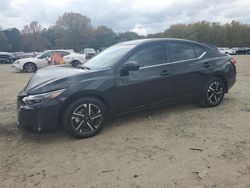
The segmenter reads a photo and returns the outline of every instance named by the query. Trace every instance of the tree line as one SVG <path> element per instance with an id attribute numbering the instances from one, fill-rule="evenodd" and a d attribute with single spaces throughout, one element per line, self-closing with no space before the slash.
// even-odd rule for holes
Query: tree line
<path id="1" fill-rule="evenodd" d="M 213 23 L 204 21 L 190 24 L 176 24 L 172 25 L 167 29 L 165 31 L 145 36 L 141 36 L 136 33 L 128 31 L 120 33 L 116 33 L 110 28 L 103 25 L 96 27 L 92 27 L 90 18 L 78 13 L 69 12 L 60 16 L 54 25 L 48 28 L 43 28 L 38 22 L 34 21 L 29 24 L 24 26 L 22 30 L 14 28 L 3 30 L 0 29 L 0 51 L 13 51 L 11 52 L 23 51 L 27 52 L 32 51 L 42 51 L 48 49 L 73 49 L 76 51 L 80 51 L 86 47 L 91 47 L 97 49 L 105 48 L 113 44 L 124 41 L 145 38 L 183 38 L 205 43 L 209 43 L 217 46 L 238 47 L 250 47 L 250 25 L 241 23 L 238 21 L 233 21 L 230 23 L 222 24 L 214 22 Z"/>
<path id="2" fill-rule="evenodd" d="M 158 33 L 149 35 L 146 37 L 154 37 L 158 38 L 159 37 L 180 38 L 192 40 L 204 43 L 207 43 L 222 47 L 250 47 L 250 25 L 241 23 L 238 21 L 233 20 L 231 23 L 222 24 L 215 22 L 208 22 L 204 21 L 190 24 L 176 24 L 172 25 L 167 29 L 163 32 Z"/>

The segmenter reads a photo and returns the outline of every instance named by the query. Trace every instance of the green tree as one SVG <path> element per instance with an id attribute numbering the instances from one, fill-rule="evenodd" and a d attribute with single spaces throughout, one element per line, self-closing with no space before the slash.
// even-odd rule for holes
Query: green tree
<path id="1" fill-rule="evenodd" d="M 36 21 L 32 21 L 29 25 L 25 25 L 23 28 L 22 33 L 22 47 L 24 51 L 39 51 L 43 50 L 43 47 L 41 41 L 41 34 L 42 28 L 40 24 Z"/>
<path id="2" fill-rule="evenodd" d="M 0 51 L 10 51 L 11 49 L 11 45 L 8 40 L 8 39 L 5 34 L 4 31 L 1 30 L 1 27 L 0 30 Z"/>
<path id="3" fill-rule="evenodd" d="M 205 43 L 209 43 L 214 45 L 224 47 L 222 46 L 229 47 L 239 47 L 250 46 L 250 25 L 246 24 L 243 24 L 238 21 L 233 21 L 230 23 L 222 24 L 214 22 L 210 23 L 205 21 L 188 24 L 176 24 L 172 25 L 167 29 L 163 32 L 148 35 L 149 38 L 156 37 L 161 37 L 180 38 L 193 40 Z"/>
<path id="4" fill-rule="evenodd" d="M 89 18 L 81 14 L 77 13 L 69 12 L 71 13 L 64 13 L 63 16 L 60 16 L 56 23 L 56 26 L 61 33 L 62 31 L 61 36 L 63 38 L 58 39 L 61 43 L 63 48 L 71 48 L 77 51 L 79 51 L 90 44 L 90 43 L 93 39 L 93 31 L 90 20 Z"/>
<path id="5" fill-rule="evenodd" d="M 117 42 L 122 42 L 126 41 L 131 40 L 141 39 L 142 37 L 137 34 L 138 33 L 127 31 L 129 32 L 119 33 L 118 32 L 117 38 Z"/>
<path id="6" fill-rule="evenodd" d="M 11 45 L 11 51 L 15 52 L 21 50 L 21 32 L 16 28 L 11 28 L 13 29 L 4 30 L 4 33 L 8 40 L 10 45 Z"/>
<path id="7" fill-rule="evenodd" d="M 116 35 L 112 29 L 105 26 L 99 26 L 94 30 L 94 34 L 92 43 L 91 47 L 98 49 L 108 47 L 116 43 Z"/>

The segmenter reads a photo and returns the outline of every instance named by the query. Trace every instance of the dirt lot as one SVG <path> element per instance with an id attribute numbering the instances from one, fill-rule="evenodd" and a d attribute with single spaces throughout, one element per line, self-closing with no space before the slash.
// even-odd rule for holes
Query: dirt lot
<path id="1" fill-rule="evenodd" d="M 215 108 L 203 108 L 196 104 L 190 103 L 148 111 L 122 117 L 111 122 L 107 126 L 98 136 L 83 140 L 76 140 L 70 137 L 62 131 L 46 134 L 34 134 L 21 131 L 16 128 L 16 107 L 15 102 L 17 94 L 24 86 L 32 74 L 12 72 L 10 65 L 0 65 L 0 187 L 93 187 L 168 187 L 189 187 L 193 188 L 200 187 L 250 188 L 250 56 L 235 56 L 238 61 L 237 68 L 238 72 L 236 85 L 230 91 L 220 106 Z"/>

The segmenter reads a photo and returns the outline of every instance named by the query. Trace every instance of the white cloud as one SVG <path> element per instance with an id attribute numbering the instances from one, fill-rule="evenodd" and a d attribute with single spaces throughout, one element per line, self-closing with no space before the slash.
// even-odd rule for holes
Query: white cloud
<path id="1" fill-rule="evenodd" d="M 91 18 L 93 26 L 106 25 L 116 31 L 126 31 L 131 30 L 141 34 L 157 32 L 165 30 L 170 25 L 176 23 L 190 23 L 198 21 L 205 20 L 212 22 L 230 22 L 233 20 L 238 20 L 246 23 L 250 23 L 250 17 L 249 0 L 210 0 L 170 0 L 166 1 L 160 0 L 104 0 L 49 0 L 41 0 L 37 1 L 31 0 L 0 0 L 0 26 L 3 28 L 18 27 L 20 30 L 24 25 L 29 23 L 34 20 L 39 22 L 44 28 L 54 24 L 60 15 L 61 15 L 65 12 L 78 12 Z"/>
<path id="2" fill-rule="evenodd" d="M 144 36 L 148 34 L 148 29 L 144 26 L 140 24 L 136 24 L 138 25 L 134 25 L 136 26 L 132 29 L 130 31 L 134 32 L 140 35 L 144 35 Z"/>

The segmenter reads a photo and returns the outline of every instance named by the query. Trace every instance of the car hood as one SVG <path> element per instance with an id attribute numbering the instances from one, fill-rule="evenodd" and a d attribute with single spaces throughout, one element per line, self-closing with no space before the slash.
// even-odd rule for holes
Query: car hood
<path id="1" fill-rule="evenodd" d="M 49 67 L 38 70 L 31 78 L 24 90 L 26 93 L 31 94 L 37 94 L 51 91 L 66 88 L 71 84 L 77 82 L 81 76 L 88 73 L 93 72 L 93 71 L 77 68 L 68 67 L 64 66 L 60 66 L 58 67 Z"/>
<path id="2" fill-rule="evenodd" d="M 37 58 L 33 57 L 34 58 L 30 57 L 32 58 L 25 58 L 19 59 L 16 61 L 23 62 L 33 62 L 37 60 Z"/>

